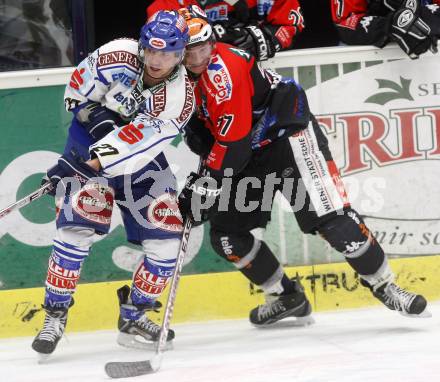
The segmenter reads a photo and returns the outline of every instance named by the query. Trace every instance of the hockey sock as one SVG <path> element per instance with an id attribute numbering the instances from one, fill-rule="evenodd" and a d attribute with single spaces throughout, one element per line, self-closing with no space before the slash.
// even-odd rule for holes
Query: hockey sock
<path id="1" fill-rule="evenodd" d="M 174 271 L 175 263 L 175 259 L 163 260 L 154 260 L 144 256 L 133 275 L 133 281 L 131 291 L 131 298 L 133 305 L 142 306 L 153 306 L 157 298 L 161 295 Z"/>
<path id="2" fill-rule="evenodd" d="M 293 293 L 296 291 L 295 286 L 295 282 L 289 279 L 286 274 L 284 274 L 282 279 L 281 280 L 281 284 L 283 288 L 283 293 L 282 291 L 281 295 L 288 295 Z"/>
<path id="3" fill-rule="evenodd" d="M 376 273 L 384 263 L 385 257 L 383 250 L 372 234 L 368 229 L 360 216 L 354 210 L 350 209 L 342 215 L 337 215 L 319 228 L 319 232 L 329 243 L 334 249 L 343 254 L 350 266 L 358 273 L 362 275 L 368 275 Z"/>
<path id="4" fill-rule="evenodd" d="M 46 308 L 63 309 L 68 309 L 79 278 L 83 261 L 89 255 L 89 246 L 79 247 L 64 241 L 55 239 L 52 252 L 50 257 L 46 282 L 46 290 L 44 304 Z"/>

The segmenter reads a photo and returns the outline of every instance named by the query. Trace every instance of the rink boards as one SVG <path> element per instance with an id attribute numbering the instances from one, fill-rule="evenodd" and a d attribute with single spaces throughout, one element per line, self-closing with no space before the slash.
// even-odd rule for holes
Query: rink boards
<path id="1" fill-rule="evenodd" d="M 240 318 L 246 318 L 250 309 L 264 301 L 261 291 L 249 284 L 239 272 L 218 273 L 183 276 L 180 282 L 173 322 L 188 322 Z M 346 263 L 291 267 L 286 268 L 290 277 L 298 274 L 315 311 L 322 311 L 363 307 L 379 304 L 366 289 L 360 286 L 358 277 Z M 68 331 L 89 331 L 115 328 L 118 316 L 118 305 L 115 290 L 127 282 L 110 282 L 83 284 L 79 285 L 75 298 L 75 304 L 71 309 L 69 317 Z M 44 288 L 23 289 L 0 291 L 0 337 L 32 336 L 38 331 L 45 315 L 40 306 L 44 293 Z M 429 301 L 440 300 L 440 255 L 390 260 L 391 266 L 396 274 L 398 284 L 413 291 L 423 294 Z M 161 321 L 162 313 L 151 313 L 153 320 Z M 160 300 L 165 304 L 165 297 Z"/>

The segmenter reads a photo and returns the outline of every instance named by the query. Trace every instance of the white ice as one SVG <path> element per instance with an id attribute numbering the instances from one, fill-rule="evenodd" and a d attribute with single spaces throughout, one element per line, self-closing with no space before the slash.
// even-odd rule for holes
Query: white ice
<path id="1" fill-rule="evenodd" d="M 316 324 L 303 328 L 282 326 L 268 329 L 256 329 L 244 320 L 175 325 L 176 337 L 173 350 L 166 352 L 161 369 L 155 374 L 120 380 L 126 381 L 207 382 L 266 382 L 273 381 L 318 382 L 430 382 L 440 381 L 440 302 L 429 305 L 434 317 L 425 319 L 406 318 L 383 307 L 365 309 L 314 314 Z M 104 364 L 109 361 L 128 361 L 150 359 L 152 352 L 148 351 L 122 348 L 115 343 L 116 331 L 102 331 L 90 333 L 67 333 L 50 359 L 44 364 L 38 364 L 36 355 L 30 348 L 31 338 L 0 339 L 0 382 L 86 382 L 109 381 L 104 371 Z"/>

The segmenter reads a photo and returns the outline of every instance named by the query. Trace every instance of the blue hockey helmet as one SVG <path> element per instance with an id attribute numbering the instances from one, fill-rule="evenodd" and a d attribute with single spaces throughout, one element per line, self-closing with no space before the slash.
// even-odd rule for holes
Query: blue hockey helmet
<path id="1" fill-rule="evenodd" d="M 140 48 L 145 49 L 147 48 L 155 50 L 168 51 L 183 51 L 186 46 L 189 39 L 188 27 L 183 17 L 176 11 L 172 11 L 160 10 L 148 19 L 146 24 L 141 28 L 140 39 Z"/>

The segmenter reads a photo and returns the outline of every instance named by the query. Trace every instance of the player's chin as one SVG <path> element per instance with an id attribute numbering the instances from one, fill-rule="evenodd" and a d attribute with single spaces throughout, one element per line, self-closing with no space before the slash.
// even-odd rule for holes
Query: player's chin
<path id="1" fill-rule="evenodd" d="M 196 65 L 185 65 L 187 69 L 191 72 L 195 74 L 199 74 L 203 73 L 206 69 L 208 65 L 208 62 L 204 63 Z"/>
<path id="2" fill-rule="evenodd" d="M 147 67 L 147 73 L 150 77 L 158 79 L 165 77 L 171 70 L 160 68 L 151 67 Z"/>

